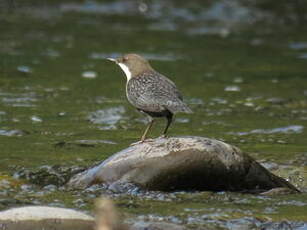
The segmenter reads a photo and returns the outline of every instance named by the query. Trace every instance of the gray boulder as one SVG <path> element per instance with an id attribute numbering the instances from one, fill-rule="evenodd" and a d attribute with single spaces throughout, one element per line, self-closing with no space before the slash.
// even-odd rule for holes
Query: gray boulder
<path id="1" fill-rule="evenodd" d="M 130 224 L 124 224 L 114 225 L 114 221 L 120 222 L 120 219 L 113 219 L 112 213 L 96 213 L 96 221 L 93 217 L 76 210 L 63 208 L 43 206 L 27 206 L 15 208 L 0 212 L 0 229 L 7 230 L 91 230 L 96 229 L 103 230 L 101 229 L 124 230 L 185 230 L 185 227 L 165 222 L 156 222 L 130 221 Z M 103 212 L 107 212 L 112 210 L 104 209 Z M 106 218 L 99 222 L 99 218 Z M 98 225 L 103 222 L 105 224 Z"/>
<path id="2" fill-rule="evenodd" d="M 36 229 L 53 230 L 92 230 L 94 226 L 94 218 L 81 212 L 70 209 L 53 207 L 43 206 L 29 206 L 25 207 L 15 208 L 0 212 L 0 229 L 11 230 L 32 230 Z"/>
<path id="3" fill-rule="evenodd" d="M 289 188 L 293 191 L 298 191 L 295 187 L 282 178 L 278 177 L 271 173 L 249 156 L 237 148 L 221 141 L 201 137 L 187 136 L 185 137 L 157 138 L 133 145 L 113 155 L 98 165 L 72 177 L 67 186 L 74 188 L 84 188 L 97 183 L 131 183 L 148 190 L 172 191 L 173 190 L 187 190 L 238 191 L 259 192 L 279 187 Z"/>

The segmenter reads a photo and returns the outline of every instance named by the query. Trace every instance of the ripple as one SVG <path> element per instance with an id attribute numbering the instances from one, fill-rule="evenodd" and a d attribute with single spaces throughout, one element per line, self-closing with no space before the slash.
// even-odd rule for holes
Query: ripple
<path id="1" fill-rule="evenodd" d="M 299 50 L 303 49 L 307 49 L 307 42 L 291 42 L 289 45 L 290 48 L 292 49 Z"/>
<path id="2" fill-rule="evenodd" d="M 270 129 L 257 129 L 245 132 L 230 132 L 227 134 L 232 134 L 242 136 L 242 135 L 257 134 L 269 134 L 282 133 L 286 134 L 297 133 L 302 133 L 304 128 L 304 126 L 298 125 L 292 125 L 290 126 L 282 127 Z"/>
<path id="3" fill-rule="evenodd" d="M 180 123 L 189 123 L 190 121 L 190 119 L 186 118 L 177 118 L 176 117 L 175 122 Z"/>
<path id="4" fill-rule="evenodd" d="M 12 93 L 0 92 L 0 97 L 3 96 L 2 101 L 4 103 L 14 107 L 33 107 L 36 106 L 32 103 L 37 101 L 36 94 L 32 92 L 28 93 L 24 93 L 16 94 Z"/>
<path id="5" fill-rule="evenodd" d="M 43 121 L 42 118 L 41 118 L 37 116 L 34 115 L 30 117 L 31 121 L 35 123 L 39 123 Z"/>
<path id="6" fill-rule="evenodd" d="M 239 86 L 233 85 L 231 86 L 226 86 L 224 89 L 224 91 L 233 92 L 237 92 L 241 90 Z"/>
<path id="7" fill-rule="evenodd" d="M 116 124 L 122 119 L 125 112 L 125 108 L 122 106 L 117 106 L 119 107 L 114 107 L 98 110 L 89 114 L 88 118 L 90 121 L 91 122 L 95 124 L 103 124 L 106 126 L 100 127 L 104 130 L 112 129 L 116 129 Z"/>
<path id="8" fill-rule="evenodd" d="M 32 69 L 28 66 L 18 66 L 17 69 L 19 72 L 26 73 L 32 73 Z"/>
<path id="9" fill-rule="evenodd" d="M 57 51 L 52 49 L 48 49 L 42 53 L 42 55 L 47 56 L 52 58 L 56 58 L 60 57 L 60 53 Z"/>
<path id="10" fill-rule="evenodd" d="M 303 53 L 299 55 L 298 58 L 303 59 L 307 59 L 307 53 Z"/>
<path id="11" fill-rule="evenodd" d="M 93 71 L 85 71 L 82 73 L 82 77 L 85 78 L 89 79 L 93 79 L 97 77 L 97 73 Z"/>
<path id="12" fill-rule="evenodd" d="M 22 136 L 26 134 L 26 132 L 21 130 L 10 130 L 0 129 L 0 135 L 5 136 Z"/>

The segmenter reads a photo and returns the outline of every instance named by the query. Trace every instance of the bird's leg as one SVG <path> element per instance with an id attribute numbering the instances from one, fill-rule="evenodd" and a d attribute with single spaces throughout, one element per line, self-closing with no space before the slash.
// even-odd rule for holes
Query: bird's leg
<path id="1" fill-rule="evenodd" d="M 163 138 L 167 137 L 167 131 L 169 127 L 172 122 L 173 114 L 170 113 L 166 118 L 167 118 L 167 122 L 166 126 L 162 135 L 162 137 L 165 137 Z"/>
<path id="2" fill-rule="evenodd" d="M 140 141 L 143 142 L 146 138 L 146 136 L 148 132 L 151 128 L 154 122 L 154 119 L 150 118 L 149 124 L 148 125 L 143 135 L 142 136 Z"/>

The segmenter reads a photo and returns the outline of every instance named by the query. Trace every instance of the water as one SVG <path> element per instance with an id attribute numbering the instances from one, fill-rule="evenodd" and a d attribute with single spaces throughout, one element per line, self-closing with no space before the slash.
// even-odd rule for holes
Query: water
<path id="1" fill-rule="evenodd" d="M 306 46 L 307 42 L 306 19 L 306 6 L 299 1 L 283 2 L 277 5 L 272 1 L 265 4 L 250 3 L 243 1 L 217 1 L 213 3 L 170 1 L 98 1 L 67 1 L 63 3 L 29 1 L 26 3 L 6 1 L 0 7 L 0 208 L 30 204 L 50 204 L 56 206 L 72 207 L 83 210 L 91 210 L 94 198 L 103 194 L 111 196 L 122 211 L 134 220 L 164 220 L 191 226 L 232 229 L 248 226 L 252 228 L 264 226 L 274 229 L 285 224 L 281 221 L 285 219 L 296 229 L 303 229 L 307 222 L 306 193 L 266 198 L 252 195 L 231 193 L 146 193 L 133 190 L 123 194 L 118 194 L 99 187 L 81 191 L 66 191 L 62 185 L 71 173 L 102 160 L 139 139 L 145 127 L 146 119 L 129 105 L 125 97 L 125 77 L 119 68 L 104 59 L 131 52 L 139 53 L 150 60 L 154 68 L 174 80 L 195 114 L 179 114 L 169 131 L 170 135 L 197 135 L 220 139 L 237 146 L 266 165 L 274 164 L 273 172 L 286 178 L 306 192 L 307 160 L 307 91 Z M 165 124 L 162 120 L 155 124 L 150 135 L 154 137 L 160 135 Z"/>

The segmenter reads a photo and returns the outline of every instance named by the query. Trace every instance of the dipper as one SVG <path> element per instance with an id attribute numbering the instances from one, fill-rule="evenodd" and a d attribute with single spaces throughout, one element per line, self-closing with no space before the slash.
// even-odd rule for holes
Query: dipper
<path id="1" fill-rule="evenodd" d="M 166 126 L 163 132 L 163 136 L 165 137 L 168 129 L 172 121 L 173 115 L 178 112 L 192 113 L 191 109 L 183 102 L 181 93 L 178 90 L 176 86 L 171 80 L 154 70 L 146 59 L 136 54 L 127 54 L 122 57 L 116 59 L 108 58 L 108 60 L 113 61 L 120 66 L 127 78 L 126 89 L 126 95 L 130 103 L 139 111 L 148 115 L 150 120 L 148 125 L 144 133 L 141 138 L 141 141 L 144 141 L 148 132 L 152 126 L 155 118 L 158 117 L 164 117 L 168 120 Z"/>

